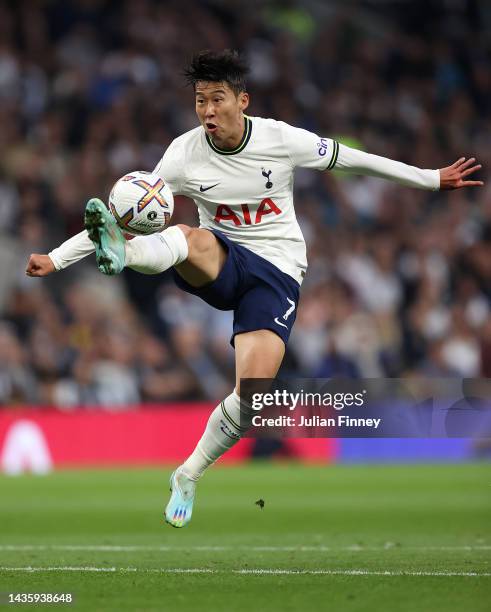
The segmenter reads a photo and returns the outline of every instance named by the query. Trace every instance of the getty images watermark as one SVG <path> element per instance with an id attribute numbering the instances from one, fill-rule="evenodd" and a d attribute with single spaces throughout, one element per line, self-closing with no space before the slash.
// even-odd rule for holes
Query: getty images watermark
<path id="1" fill-rule="evenodd" d="M 361 437 L 401 438 L 406 437 L 491 437 L 491 379 L 366 379 L 358 380 L 336 379 L 242 379 L 241 384 L 241 427 L 247 430 L 246 437 Z"/>
<path id="2" fill-rule="evenodd" d="M 287 410 L 292 413 L 298 408 L 296 416 L 281 414 L 275 418 L 261 414 L 256 414 L 252 416 L 251 426 L 256 427 L 273 426 L 278 425 L 286 427 L 298 426 L 303 427 L 337 427 L 345 425 L 356 427 L 371 427 L 378 428 L 382 418 L 355 418 L 345 414 L 339 414 L 333 417 L 310 414 L 302 409 L 316 407 L 331 408 L 335 411 L 340 411 L 345 408 L 360 407 L 364 405 L 366 390 L 355 393 L 331 393 L 309 392 L 302 390 L 295 392 L 291 392 L 284 389 L 275 389 L 274 391 L 262 393 L 258 392 L 252 393 L 250 405 L 253 411 L 262 411 L 266 407 L 279 407 Z"/>

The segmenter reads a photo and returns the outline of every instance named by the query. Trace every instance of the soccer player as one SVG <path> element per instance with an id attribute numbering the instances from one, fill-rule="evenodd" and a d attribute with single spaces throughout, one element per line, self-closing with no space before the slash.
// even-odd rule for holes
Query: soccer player
<path id="1" fill-rule="evenodd" d="M 47 255 L 31 254 L 26 272 L 30 276 L 42 276 L 67 267 L 95 250 L 99 269 L 106 274 L 118 274 L 126 266 L 146 274 L 158 274 L 172 267 L 176 284 L 185 291 L 200 297 L 215 308 L 234 311 L 232 342 L 236 357 L 236 387 L 212 412 L 205 430 L 194 451 L 171 476 L 171 497 L 165 512 L 166 521 L 175 527 L 184 527 L 191 519 L 196 484 L 206 469 L 238 441 L 244 432 L 239 395 L 241 378 L 274 378 L 280 366 L 296 314 L 300 287 L 307 268 L 305 241 L 295 216 L 293 201 L 293 172 L 296 167 L 342 171 L 385 178 L 408 186 L 429 190 L 450 189 L 481 185 L 481 181 L 467 179 L 481 167 L 472 159 L 461 158 L 443 169 L 425 170 L 349 148 L 335 141 L 275 120 L 244 115 L 249 103 L 245 80 L 248 69 L 238 54 L 229 50 L 218 53 L 202 52 L 195 56 L 185 74 L 194 91 L 196 111 L 200 126 L 173 140 L 154 170 L 166 181 L 174 193 L 192 197 L 199 210 L 199 229 L 177 224 L 157 234 L 127 240 L 100 199 L 88 201 L 85 216 L 86 230 L 68 240 Z"/>

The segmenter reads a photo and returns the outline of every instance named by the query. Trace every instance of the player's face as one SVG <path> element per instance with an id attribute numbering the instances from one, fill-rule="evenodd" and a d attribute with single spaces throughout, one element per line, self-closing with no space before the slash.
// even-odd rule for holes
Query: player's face
<path id="1" fill-rule="evenodd" d="M 195 92 L 196 112 L 201 124 L 217 146 L 226 149 L 233 149 L 239 144 L 243 134 L 244 126 L 243 111 L 247 108 L 249 101 L 248 93 L 242 92 L 236 96 L 232 89 L 224 82 L 203 82 L 196 83 Z"/>

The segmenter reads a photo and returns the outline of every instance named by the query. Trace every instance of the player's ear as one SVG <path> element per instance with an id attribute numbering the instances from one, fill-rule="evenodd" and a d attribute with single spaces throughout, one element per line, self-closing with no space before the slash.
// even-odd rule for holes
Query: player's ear
<path id="1" fill-rule="evenodd" d="M 245 92 L 241 92 L 239 95 L 239 106 L 242 111 L 244 111 L 249 105 L 249 94 Z"/>

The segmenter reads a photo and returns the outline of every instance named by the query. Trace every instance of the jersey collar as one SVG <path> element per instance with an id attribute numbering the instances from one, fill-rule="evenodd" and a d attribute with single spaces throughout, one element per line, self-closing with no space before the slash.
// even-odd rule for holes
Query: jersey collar
<path id="1" fill-rule="evenodd" d="M 206 141 L 213 151 L 221 155 L 234 155 L 239 153 L 245 148 L 249 141 L 251 136 L 252 128 L 252 121 L 248 116 L 244 116 L 245 120 L 245 126 L 242 138 L 239 144 L 235 149 L 231 150 L 227 150 L 221 149 L 215 145 L 210 137 L 205 132 Z"/>

